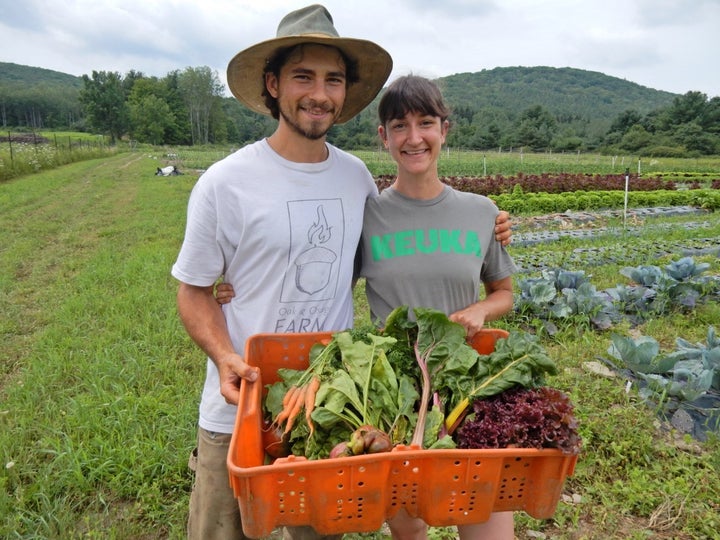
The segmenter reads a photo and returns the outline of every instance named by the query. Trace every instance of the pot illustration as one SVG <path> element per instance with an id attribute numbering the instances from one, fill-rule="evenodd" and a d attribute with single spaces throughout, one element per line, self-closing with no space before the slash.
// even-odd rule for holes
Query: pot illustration
<path id="1" fill-rule="evenodd" d="M 323 247 L 313 247 L 300 255 L 295 261 L 296 267 L 296 285 L 299 290 L 308 294 L 313 294 L 322 290 L 328 285 L 330 278 L 333 264 L 337 257 L 331 250 Z"/>

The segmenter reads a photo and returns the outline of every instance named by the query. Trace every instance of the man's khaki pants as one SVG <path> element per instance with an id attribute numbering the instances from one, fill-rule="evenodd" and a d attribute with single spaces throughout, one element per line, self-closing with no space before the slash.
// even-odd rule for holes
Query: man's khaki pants
<path id="1" fill-rule="evenodd" d="M 189 467 L 196 473 L 191 495 L 187 532 L 189 540 L 243 540 L 247 538 L 242 531 L 241 520 L 238 504 L 229 482 L 229 475 L 226 462 L 230 444 L 231 434 L 214 433 L 200 428 L 198 432 L 197 447 L 190 456 Z M 339 540 L 343 535 L 323 536 L 319 535 L 310 527 L 289 527 L 282 531 L 283 539 L 288 540 Z"/>

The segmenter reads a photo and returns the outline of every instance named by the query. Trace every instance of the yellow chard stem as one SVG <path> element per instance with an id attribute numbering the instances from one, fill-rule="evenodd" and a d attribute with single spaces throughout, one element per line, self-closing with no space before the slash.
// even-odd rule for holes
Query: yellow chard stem
<path id="1" fill-rule="evenodd" d="M 469 406 L 469 398 L 465 397 L 456 405 L 446 418 L 445 423 L 446 429 L 450 435 L 457 427 L 456 423 L 457 424 L 460 419 Z"/>
<path id="2" fill-rule="evenodd" d="M 470 405 L 470 399 L 479 393 L 484 388 L 491 384 L 495 380 L 503 375 L 508 370 L 515 365 L 523 360 L 528 355 L 522 355 L 522 356 L 510 362 L 495 374 L 488 378 L 480 385 L 474 389 L 470 395 L 462 399 L 455 407 L 446 418 L 445 422 L 445 426 L 449 434 L 452 434 L 458 426 Z"/>

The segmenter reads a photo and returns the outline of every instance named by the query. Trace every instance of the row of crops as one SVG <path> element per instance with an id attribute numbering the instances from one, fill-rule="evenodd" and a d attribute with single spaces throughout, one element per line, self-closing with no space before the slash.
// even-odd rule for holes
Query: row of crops
<path id="1" fill-rule="evenodd" d="M 636 174 L 573 174 L 569 173 L 553 174 L 519 174 L 511 176 L 498 175 L 481 177 L 449 176 L 442 177 L 444 182 L 461 191 L 471 192 L 490 196 L 511 193 L 560 193 L 584 191 L 614 191 L 627 189 L 631 191 L 646 191 L 711 188 L 720 190 L 720 174 L 715 178 L 707 178 L 701 181 L 696 177 L 687 181 L 679 181 L 658 176 L 647 177 Z M 378 188 L 383 189 L 394 181 L 394 175 L 382 175 L 377 178 Z"/>
<path id="2" fill-rule="evenodd" d="M 551 213 L 569 210 L 598 210 L 624 208 L 644 208 L 686 206 L 711 210 L 720 209 L 720 179 L 684 184 L 658 177 L 649 178 L 634 176 L 627 180 L 621 175 L 543 174 L 539 175 L 527 175 L 483 177 L 469 177 L 447 176 L 440 179 L 457 190 L 489 196 L 498 206 L 514 215 Z M 394 177 L 388 176 L 378 176 L 375 181 L 381 191 L 391 185 Z"/>
<path id="3" fill-rule="evenodd" d="M 690 313 L 704 306 L 720 304 L 720 217 L 711 209 L 689 204 L 667 206 L 632 207 L 625 213 L 621 207 L 591 211 L 563 211 L 553 214 L 514 218 L 518 224 L 513 241 L 513 256 L 521 271 L 516 280 L 519 291 L 516 296 L 515 315 L 517 322 L 547 336 L 562 336 L 564 332 L 598 332 L 608 335 L 609 348 L 598 352 L 597 359 L 638 388 L 639 397 L 677 430 L 703 441 L 709 432 L 720 433 L 720 339 L 715 325 L 708 325 L 704 341 L 692 341 L 674 332 L 675 349 L 663 352 L 657 340 L 639 333 L 646 322 Z M 651 192 L 671 203 L 673 193 L 692 193 L 691 189 L 668 189 Z M 566 200 L 567 193 L 546 194 L 549 200 Z M 605 286 L 598 285 L 594 273 L 603 274 Z M 609 287 L 607 273 L 617 272 L 616 279 Z M 703 191 L 718 191 L 716 186 Z M 636 329 L 627 336 L 627 328 Z"/>

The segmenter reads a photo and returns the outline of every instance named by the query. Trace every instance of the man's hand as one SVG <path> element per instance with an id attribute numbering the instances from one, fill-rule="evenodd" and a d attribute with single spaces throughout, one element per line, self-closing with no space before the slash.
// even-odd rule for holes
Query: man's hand
<path id="1" fill-rule="evenodd" d="M 496 218 L 495 227 L 495 237 L 497 241 L 501 242 L 503 246 L 509 245 L 512 241 L 512 234 L 511 227 L 512 225 L 509 213 L 501 210 Z"/>
<path id="2" fill-rule="evenodd" d="M 258 369 L 246 364 L 242 356 L 235 351 L 229 335 L 225 318 L 221 308 L 214 296 L 212 286 L 202 287 L 181 283 L 178 290 L 178 308 L 181 319 L 190 337 L 208 356 L 215 364 L 218 370 L 220 381 L 220 392 L 229 404 L 238 404 L 240 380 L 255 381 L 258 376 Z"/>
<path id="3" fill-rule="evenodd" d="M 252 382 L 257 380 L 259 372 L 258 368 L 249 366 L 239 354 L 233 353 L 218 359 L 215 362 L 218 369 L 220 381 L 220 390 L 227 403 L 235 405 L 239 404 L 239 392 L 241 380 L 245 379 Z"/>

